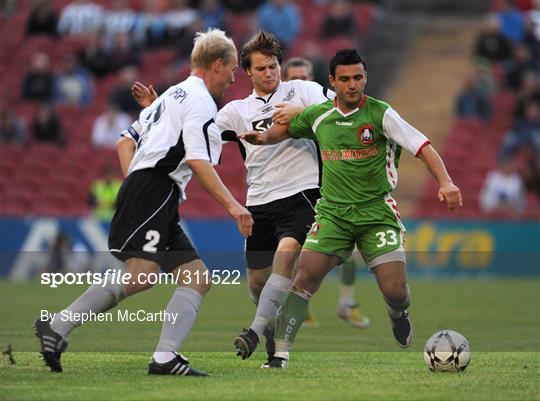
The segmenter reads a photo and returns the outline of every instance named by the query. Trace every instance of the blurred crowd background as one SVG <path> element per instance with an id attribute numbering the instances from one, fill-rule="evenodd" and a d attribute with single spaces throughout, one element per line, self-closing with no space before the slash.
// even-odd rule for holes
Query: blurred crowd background
<path id="1" fill-rule="evenodd" d="M 0 61 L 0 178 L 1 216 L 94 216 L 104 220 L 110 219 L 121 177 L 114 147 L 120 132 L 136 119 L 140 109 L 129 93 L 131 84 L 137 80 L 154 85 L 158 93 L 189 75 L 189 59 L 194 32 L 213 27 L 223 29 L 234 38 L 238 48 L 258 29 L 270 30 L 282 41 L 287 58 L 297 56 L 308 58 L 313 63 L 315 80 L 327 87 L 327 62 L 337 48 L 355 47 L 365 54 L 368 65 L 368 94 L 384 99 L 394 82 L 423 21 L 432 16 L 475 21 L 475 41 L 466 51 L 466 75 L 459 77 L 463 85 L 439 96 L 453 96 L 452 118 L 439 141 L 438 148 L 456 182 L 464 191 L 465 207 L 457 214 L 450 217 L 436 198 L 436 185 L 429 180 L 405 200 L 411 205 L 406 217 L 455 218 L 540 219 L 540 0 L 480 0 L 471 2 L 435 1 L 402 2 L 395 0 L 368 1 L 210 0 L 5 0 L 1 2 L 0 29 L 1 44 Z M 245 175 L 241 157 L 233 146 L 226 146 L 218 171 L 237 199 L 245 199 Z M 194 182 L 188 189 L 189 200 L 180 210 L 185 217 L 221 218 L 227 214 Z M 235 82 L 223 102 L 247 96 L 252 90 L 243 71 L 239 71 Z M 423 87 L 420 81 L 411 97 L 422 97 Z M 447 80 L 443 70 L 437 79 Z M 407 180 L 402 180 L 399 185 L 408 186 Z M 453 56 L 441 53 L 440 58 Z M 428 101 L 437 104 L 437 97 Z"/>

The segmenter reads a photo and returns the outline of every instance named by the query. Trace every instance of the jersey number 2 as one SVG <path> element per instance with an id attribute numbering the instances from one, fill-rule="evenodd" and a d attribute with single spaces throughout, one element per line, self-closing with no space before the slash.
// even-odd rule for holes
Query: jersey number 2
<path id="1" fill-rule="evenodd" d="M 145 239 L 150 241 L 143 246 L 143 251 L 151 253 L 157 253 L 157 248 L 156 246 L 159 242 L 160 238 L 160 234 L 158 231 L 154 230 L 148 230 L 146 233 Z"/>

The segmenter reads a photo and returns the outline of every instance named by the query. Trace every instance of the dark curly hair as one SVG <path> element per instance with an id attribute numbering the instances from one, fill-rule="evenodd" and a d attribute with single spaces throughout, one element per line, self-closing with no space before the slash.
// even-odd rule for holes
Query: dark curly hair
<path id="1" fill-rule="evenodd" d="M 244 70 L 248 70 L 251 66 L 251 54 L 255 52 L 260 52 L 260 53 L 270 57 L 275 56 L 280 64 L 282 60 L 282 48 L 278 39 L 271 33 L 264 31 L 260 31 L 241 47 L 240 58 L 241 65 Z"/>

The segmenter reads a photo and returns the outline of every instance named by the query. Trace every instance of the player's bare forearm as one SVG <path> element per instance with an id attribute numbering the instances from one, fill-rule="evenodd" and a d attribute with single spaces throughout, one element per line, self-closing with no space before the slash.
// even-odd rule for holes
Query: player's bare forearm
<path id="1" fill-rule="evenodd" d="M 237 202 L 225 185 L 223 183 L 215 170 L 209 162 L 205 160 L 188 160 L 187 163 L 201 185 L 209 194 L 221 204 L 236 221 L 238 227 L 241 234 L 247 237 L 251 234 L 253 222 L 250 212 Z"/>
<path id="2" fill-rule="evenodd" d="M 252 131 L 244 133 L 239 134 L 238 137 L 245 140 L 249 143 L 255 145 L 269 145 L 278 143 L 284 140 L 289 138 L 288 131 L 288 125 L 277 124 L 273 124 L 269 129 L 263 132 L 256 131 Z"/>
<path id="3" fill-rule="evenodd" d="M 124 177 L 127 177 L 130 165 L 135 153 L 136 149 L 136 145 L 134 141 L 126 137 L 121 137 L 117 142 L 117 152 Z"/>
<path id="4" fill-rule="evenodd" d="M 436 179 L 439 184 L 440 188 L 438 193 L 438 197 L 441 202 L 446 201 L 449 210 L 453 211 L 462 205 L 462 198 L 460 190 L 453 182 L 447 171 L 443 161 L 439 155 L 431 145 L 428 145 L 423 147 L 419 156 L 430 172 Z"/>

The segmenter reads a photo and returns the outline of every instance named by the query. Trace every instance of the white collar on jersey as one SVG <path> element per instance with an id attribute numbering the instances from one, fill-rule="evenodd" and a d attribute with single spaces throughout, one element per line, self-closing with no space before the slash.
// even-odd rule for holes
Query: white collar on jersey
<path id="1" fill-rule="evenodd" d="M 255 99 L 258 99 L 264 102 L 265 103 L 269 103 L 269 102 L 273 96 L 279 89 L 280 87 L 283 83 L 281 80 L 280 82 L 276 88 L 273 92 L 267 95 L 263 96 L 259 96 L 256 92 L 255 88 L 253 89 L 251 97 Z"/>

